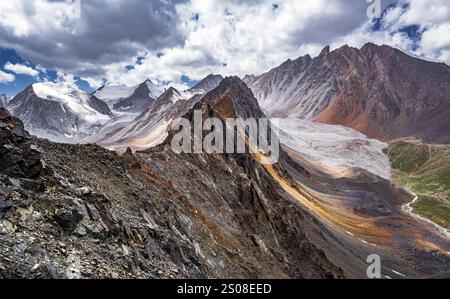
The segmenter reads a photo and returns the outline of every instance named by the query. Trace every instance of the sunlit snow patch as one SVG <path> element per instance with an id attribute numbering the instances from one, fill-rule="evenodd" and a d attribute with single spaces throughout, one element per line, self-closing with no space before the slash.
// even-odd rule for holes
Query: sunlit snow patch
<path id="1" fill-rule="evenodd" d="M 383 149 L 388 145 L 377 140 L 367 138 L 366 136 L 350 128 L 334 125 L 327 125 L 299 119 L 279 119 L 278 124 L 280 128 L 280 135 L 281 143 L 287 146 L 298 153 L 304 158 L 320 168 L 323 171 L 334 177 L 343 177 L 352 175 L 357 168 L 363 169 L 386 179 L 390 179 L 391 175 L 391 169 L 388 157 L 383 153 Z"/>

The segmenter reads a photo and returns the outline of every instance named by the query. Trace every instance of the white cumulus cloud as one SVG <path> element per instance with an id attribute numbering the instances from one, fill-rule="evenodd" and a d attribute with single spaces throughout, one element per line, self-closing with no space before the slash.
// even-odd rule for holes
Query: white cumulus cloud
<path id="1" fill-rule="evenodd" d="M 26 65 L 17 63 L 18 64 L 13 64 L 9 62 L 7 62 L 4 67 L 5 70 L 18 74 L 30 76 L 36 78 L 39 76 L 39 72 L 31 67 Z"/>
<path id="2" fill-rule="evenodd" d="M 181 77 L 186 76 L 193 80 L 199 80 L 211 73 L 231 75 L 259 74 L 280 64 L 289 58 L 293 59 L 305 54 L 316 55 L 326 44 L 335 48 L 343 45 L 360 46 L 367 42 L 390 45 L 426 58 L 450 63 L 450 0 L 383 0 L 383 9 L 389 7 L 378 27 L 374 27 L 366 12 L 370 4 L 363 0 L 177 0 L 99 0 L 81 1 L 81 15 L 74 16 L 67 2 L 62 0 L 17 0 L 12 1 L 0 1 L 0 46 L 16 49 L 21 56 L 44 68 L 75 75 L 85 80 L 93 87 L 98 87 L 104 83 L 134 85 L 148 79 L 161 84 L 169 82 L 181 88 L 188 87 Z M 418 38 L 411 37 L 405 28 L 412 27 L 417 28 Z"/>
<path id="3" fill-rule="evenodd" d="M 0 70 L 0 83 L 9 83 L 14 81 L 15 80 L 15 76 L 12 74 L 7 73 Z"/>

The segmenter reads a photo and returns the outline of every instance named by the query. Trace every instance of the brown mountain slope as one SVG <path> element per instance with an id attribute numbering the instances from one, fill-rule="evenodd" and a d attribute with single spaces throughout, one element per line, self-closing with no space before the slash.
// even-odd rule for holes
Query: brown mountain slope
<path id="1" fill-rule="evenodd" d="M 389 140 L 401 137 L 415 137 L 431 142 L 450 143 L 450 67 L 444 64 L 425 61 L 411 56 L 399 50 L 386 46 L 378 46 L 370 43 L 359 49 L 345 46 L 330 52 L 327 46 L 317 58 L 306 56 L 293 61 L 289 61 L 261 76 L 247 76 L 244 80 L 253 91 L 263 107 L 273 117 L 294 117 L 312 119 L 325 123 L 345 125 L 356 129 L 372 137 Z"/>

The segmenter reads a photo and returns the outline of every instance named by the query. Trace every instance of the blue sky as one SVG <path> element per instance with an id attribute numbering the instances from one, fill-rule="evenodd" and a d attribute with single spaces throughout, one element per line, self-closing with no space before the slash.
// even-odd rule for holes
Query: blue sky
<path id="1" fill-rule="evenodd" d="M 23 90 L 28 86 L 34 83 L 44 81 L 50 81 L 54 82 L 58 80 L 58 75 L 56 71 L 50 70 L 41 70 L 41 68 L 19 56 L 14 49 L 0 48 L 0 62 L 1 70 L 4 72 L 15 76 L 15 80 L 11 82 L 0 82 L 0 92 L 10 96 L 14 96 Z M 39 76 L 35 77 L 27 74 L 22 74 L 5 69 L 7 63 L 15 65 L 24 65 L 38 71 Z M 75 80 L 79 88 L 87 92 L 91 92 L 95 90 L 85 81 L 76 76 L 75 75 Z"/>
<path id="2" fill-rule="evenodd" d="M 114 0 L 114 5 L 108 0 L 74 1 L 80 3 L 79 9 L 69 2 L 60 0 L 16 0 L 12 1 L 0 1 L 0 92 L 13 96 L 32 83 L 45 80 L 74 82 L 86 92 L 90 92 L 104 84 L 136 85 L 148 79 L 162 86 L 169 84 L 179 89 L 187 89 L 209 74 L 235 75 L 260 74 L 286 61 L 307 54 L 316 55 L 328 44 L 333 50 L 345 44 L 359 48 L 366 43 L 386 44 L 425 58 L 450 64 L 450 0 L 381 0 L 382 19 L 372 19 L 366 14 L 370 4 L 365 0 L 255 0 L 249 1 L 227 0 Z"/>
<path id="3" fill-rule="evenodd" d="M 10 96 L 16 94 L 19 90 L 23 89 L 23 87 L 37 81 L 35 79 L 29 76 L 20 75 L 16 75 L 14 82 L 4 82 L 0 81 L 0 93 L 4 93 Z M 24 64 L 26 62 L 16 54 L 14 50 L 8 49 L 0 49 L 0 64 L 3 71 L 4 67 L 7 62 L 11 62 L 15 64 L 18 63 Z"/>

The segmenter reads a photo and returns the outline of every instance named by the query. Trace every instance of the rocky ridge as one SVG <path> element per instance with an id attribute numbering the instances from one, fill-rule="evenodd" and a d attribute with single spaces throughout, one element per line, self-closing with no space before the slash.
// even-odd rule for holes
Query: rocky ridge
<path id="1" fill-rule="evenodd" d="M 441 143 L 450 143 L 450 122 L 448 116 L 450 112 L 449 100 L 450 94 L 450 67 L 442 63 L 436 63 L 418 59 L 394 48 L 368 43 L 360 49 L 344 46 L 333 51 L 328 47 L 324 48 L 318 57 L 313 58 L 307 55 L 294 60 L 290 60 L 260 76 L 246 76 L 244 80 L 252 90 L 264 111 L 271 117 L 297 118 L 347 126 L 355 129 L 370 137 L 385 140 L 391 140 L 404 137 L 413 137 L 430 142 Z"/>
<path id="2" fill-rule="evenodd" d="M 170 138 L 155 148 L 134 154 L 128 151 L 122 156 L 94 145 L 76 145 L 58 144 L 27 136 L 20 122 L 5 112 L 1 120 L 1 134 L 7 136 L 1 149 L 9 153 L 28 144 L 34 149 L 31 156 L 37 161 L 32 168 L 21 172 L 11 171 L 11 167 L 1 169 L 0 191 L 2 204 L 0 243 L 0 278 L 168 278 L 173 277 L 196 278 L 264 278 L 320 278 L 343 277 L 342 271 L 327 259 L 326 255 L 308 236 L 320 230 L 317 223 L 297 204 L 290 202 L 263 167 L 251 155 L 189 154 L 176 155 L 170 148 Z M 29 152 L 18 152 L 18 161 L 30 159 Z M 233 97 L 233 102 L 249 108 L 247 101 Z M 217 113 L 209 102 L 201 102 L 210 113 Z"/>

